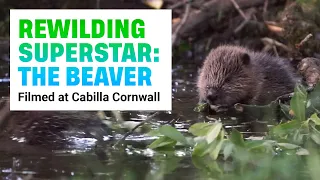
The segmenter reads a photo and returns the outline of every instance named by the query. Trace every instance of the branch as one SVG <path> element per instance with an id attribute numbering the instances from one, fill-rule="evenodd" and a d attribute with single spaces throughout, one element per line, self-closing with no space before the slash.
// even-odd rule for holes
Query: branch
<path id="1" fill-rule="evenodd" d="M 312 37 L 314 36 L 312 34 L 308 34 L 299 44 L 296 44 L 296 48 L 299 49 Z"/>
<path id="2" fill-rule="evenodd" d="M 119 145 L 121 141 L 122 142 L 123 141 L 130 135 L 138 128 L 148 122 L 152 120 L 152 118 L 159 114 L 159 112 L 156 112 L 146 118 L 145 120 L 141 122 L 128 132 L 119 140 L 112 146 L 115 147 Z"/>
<path id="3" fill-rule="evenodd" d="M 242 17 L 244 18 L 244 20 L 248 21 L 249 19 L 241 9 L 235 0 L 230 0 L 233 4 L 234 6 Z"/>
<path id="4" fill-rule="evenodd" d="M 234 7 L 234 6 L 231 1 L 221 0 L 210 0 L 203 4 L 200 10 L 196 10 L 191 12 L 188 19 L 186 21 L 184 26 L 179 30 L 179 34 L 183 34 L 184 35 L 190 33 L 191 33 L 196 29 L 203 26 L 201 25 L 207 22 L 207 20 L 220 13 L 231 11 Z M 259 6 L 263 6 L 265 2 L 265 0 L 237 0 L 237 2 L 239 6 L 239 8 L 244 9 L 251 7 Z M 269 0 L 269 5 L 270 5 L 280 1 L 278 0 Z M 177 24 L 173 24 L 173 29 L 177 28 L 178 26 Z M 284 0 L 279 0 L 282 1 Z"/>
<path id="5" fill-rule="evenodd" d="M 178 35 L 179 31 L 181 28 L 185 23 L 188 18 L 190 10 L 190 5 L 191 7 L 190 3 L 187 3 L 186 6 L 185 12 L 183 17 L 181 21 L 175 31 L 172 36 L 172 46 L 174 45 Z"/>

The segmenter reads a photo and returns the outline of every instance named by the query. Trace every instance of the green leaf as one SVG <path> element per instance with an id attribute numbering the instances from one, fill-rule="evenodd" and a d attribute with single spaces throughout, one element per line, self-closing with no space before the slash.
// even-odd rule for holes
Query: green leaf
<path id="1" fill-rule="evenodd" d="M 208 146 L 206 147 L 205 148 L 203 152 L 202 151 L 202 155 L 206 155 L 209 154 L 211 158 L 215 160 L 218 156 L 222 146 L 222 144 L 224 140 L 224 131 L 220 131 L 219 138 L 217 138 L 209 144 L 205 141 Z"/>
<path id="2" fill-rule="evenodd" d="M 297 120 L 294 120 L 284 123 L 278 125 L 271 128 L 270 133 L 271 134 L 276 136 L 280 136 L 280 137 L 288 134 L 297 129 L 301 127 L 301 122 L 298 122 Z"/>
<path id="3" fill-rule="evenodd" d="M 227 142 L 223 149 L 224 160 L 229 159 L 227 158 L 231 156 L 229 155 L 231 155 L 234 148 L 234 144 L 229 142 Z"/>
<path id="4" fill-rule="evenodd" d="M 273 141 L 267 140 L 253 140 L 251 141 L 247 141 L 245 142 L 245 146 L 249 152 L 250 151 L 256 153 L 261 152 L 265 153 L 270 151 L 272 148 Z"/>
<path id="5" fill-rule="evenodd" d="M 235 129 L 233 129 L 229 137 L 230 141 L 234 144 L 238 146 L 244 147 L 245 144 L 244 141 L 243 137 L 241 133 Z"/>
<path id="6" fill-rule="evenodd" d="M 307 92 L 305 88 L 301 85 L 297 85 L 295 88 L 294 94 L 290 102 L 290 106 L 294 113 L 295 119 L 301 122 L 306 120 L 306 108 L 307 96 Z"/>
<path id="7" fill-rule="evenodd" d="M 290 112 L 290 106 L 289 105 L 280 103 L 279 106 L 280 104 L 281 110 L 281 111 L 283 114 L 287 119 L 291 119 L 292 117 L 289 112 Z"/>
<path id="8" fill-rule="evenodd" d="M 316 144 L 320 145 L 320 139 L 319 135 L 315 134 L 316 133 L 311 133 L 310 138 L 311 136 L 311 138 Z"/>
<path id="9" fill-rule="evenodd" d="M 159 130 L 160 133 L 174 140 L 186 145 L 188 143 L 185 137 L 177 130 L 173 127 L 169 125 L 164 125 L 160 127 Z"/>
<path id="10" fill-rule="evenodd" d="M 320 119 L 317 114 L 318 113 L 314 113 L 313 115 L 310 115 L 312 116 L 308 119 L 312 121 L 317 125 L 320 125 Z"/>
<path id="11" fill-rule="evenodd" d="M 210 153 L 211 158 L 215 160 L 217 159 L 222 147 L 223 141 L 222 139 L 217 139 L 213 142 L 211 143 L 214 143 L 213 148 L 213 149 Z"/>
<path id="12" fill-rule="evenodd" d="M 319 133 L 314 133 L 313 131 L 310 135 L 310 137 L 316 144 L 320 145 L 320 137 Z"/>
<path id="13" fill-rule="evenodd" d="M 148 146 L 149 148 L 154 149 L 162 147 L 171 147 L 175 145 L 176 143 L 176 141 L 168 137 L 164 136 L 162 137 L 161 137 L 153 142 L 149 145 Z"/>
<path id="14" fill-rule="evenodd" d="M 205 136 L 197 136 L 199 137 L 194 137 L 193 140 L 195 143 L 198 143 L 206 140 Z"/>
<path id="15" fill-rule="evenodd" d="M 309 114 L 313 114 L 316 111 L 320 111 L 320 83 L 318 83 L 314 88 L 308 95 L 308 100 L 310 101 L 310 105 L 307 109 L 307 110 Z"/>
<path id="16" fill-rule="evenodd" d="M 211 127 L 209 132 L 208 133 L 206 137 L 207 143 L 209 144 L 215 140 L 218 136 L 221 131 L 222 127 L 222 123 L 218 122 L 220 123 L 214 123 Z"/>
<path id="17" fill-rule="evenodd" d="M 196 143 L 195 139 L 193 138 L 195 137 L 186 137 L 187 144 L 192 147 L 194 147 Z"/>
<path id="18" fill-rule="evenodd" d="M 212 123 L 197 123 L 193 124 L 192 126 L 190 126 L 188 131 L 194 135 L 195 136 L 206 136 L 208 132 L 211 128 L 211 126 L 214 124 Z"/>
<path id="19" fill-rule="evenodd" d="M 271 151 L 272 149 L 269 144 L 261 144 L 261 145 L 253 147 L 252 147 L 249 149 L 248 150 L 249 152 L 256 153 L 256 154 L 259 153 L 263 153 L 265 154 Z"/>
<path id="20" fill-rule="evenodd" d="M 203 153 L 205 155 L 207 155 L 208 154 L 211 158 L 215 160 L 216 159 L 213 153 L 215 152 L 216 154 L 217 148 L 219 149 L 218 154 L 219 153 L 221 146 L 220 148 L 218 147 L 219 145 L 219 139 L 216 139 L 216 140 L 209 144 L 208 146 Z"/>
<path id="21" fill-rule="evenodd" d="M 199 169 L 203 170 L 209 174 L 211 175 L 218 176 L 224 172 L 220 169 L 220 167 L 217 163 L 217 161 L 209 161 L 211 160 L 210 157 L 204 157 L 192 156 L 192 161 L 193 165 Z M 210 180 L 218 179 L 211 176 L 209 179 L 205 178 L 205 179 Z"/>
<path id="22" fill-rule="evenodd" d="M 199 142 L 195 147 L 193 152 L 193 156 L 197 156 L 201 157 L 206 155 L 210 155 L 211 158 L 216 159 L 219 154 L 220 150 L 221 150 L 222 144 L 224 139 L 222 138 L 217 138 L 216 140 L 209 144 L 205 141 Z M 220 133 L 223 135 L 223 132 Z"/>
<path id="23" fill-rule="evenodd" d="M 320 131 L 316 128 L 314 124 L 312 124 L 310 125 L 311 131 L 309 134 L 310 134 L 310 138 L 317 144 L 320 145 Z"/>
<path id="24" fill-rule="evenodd" d="M 254 147 L 263 145 L 263 143 L 265 143 L 269 141 L 270 140 L 251 140 L 249 141 L 245 141 L 245 147 L 250 148 L 248 149 L 253 148 L 254 148 Z"/>
<path id="25" fill-rule="evenodd" d="M 207 150 L 209 149 L 209 146 L 206 141 L 202 141 L 202 142 L 197 143 L 195 147 L 194 148 L 193 153 L 192 151 L 192 156 L 197 156 L 201 157 L 205 155 Z"/>
<path id="26" fill-rule="evenodd" d="M 295 130 L 293 134 L 292 141 L 294 144 L 299 144 L 299 145 L 303 144 L 303 141 L 305 134 L 302 134 L 299 130 L 298 128 L 297 130 Z"/>
<path id="27" fill-rule="evenodd" d="M 147 135 L 152 136 L 160 136 L 161 134 L 159 131 L 159 129 L 154 129 L 150 131 L 147 133 Z"/>
<path id="28" fill-rule="evenodd" d="M 299 155 L 309 155 L 310 154 L 308 150 L 303 148 L 301 148 L 297 150 L 296 154 Z"/>
<path id="29" fill-rule="evenodd" d="M 208 104 L 206 103 L 202 103 L 204 104 L 197 104 L 197 105 L 194 109 L 195 112 L 203 112 L 208 108 Z"/>
<path id="30" fill-rule="evenodd" d="M 288 149 L 296 149 L 301 147 L 299 146 L 294 144 L 286 143 L 277 143 L 277 145 L 283 148 Z"/>

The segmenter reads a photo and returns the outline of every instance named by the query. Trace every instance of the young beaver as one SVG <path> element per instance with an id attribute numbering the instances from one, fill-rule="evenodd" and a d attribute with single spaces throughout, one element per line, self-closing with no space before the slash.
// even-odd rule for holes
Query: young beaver
<path id="1" fill-rule="evenodd" d="M 27 145 L 29 147 L 43 147 L 48 150 L 58 150 L 69 148 L 73 149 L 80 148 L 85 148 L 87 149 L 91 146 L 95 145 L 94 141 L 103 142 L 104 136 L 110 136 L 112 132 L 110 128 L 101 121 L 101 119 L 95 111 L 10 111 L 9 107 L 10 105 L 10 98 L 0 98 L 0 142 L 7 142 L 14 147 L 18 146 L 16 143 Z M 5 151 L 11 148 L 0 146 L 0 151 Z M 18 152 L 18 148 L 17 151 L 15 149 L 14 152 Z M 94 140 L 90 141 L 90 139 Z"/>
<path id="2" fill-rule="evenodd" d="M 256 52 L 250 50 L 243 47 L 232 45 L 221 45 L 208 54 L 201 69 L 197 84 L 199 93 L 200 103 L 208 103 L 213 110 L 220 111 L 238 103 L 260 105 L 265 105 L 269 103 L 273 100 L 282 95 L 293 92 L 295 85 L 301 81 L 301 79 L 295 72 L 289 61 L 284 59 L 272 56 L 266 53 Z"/>

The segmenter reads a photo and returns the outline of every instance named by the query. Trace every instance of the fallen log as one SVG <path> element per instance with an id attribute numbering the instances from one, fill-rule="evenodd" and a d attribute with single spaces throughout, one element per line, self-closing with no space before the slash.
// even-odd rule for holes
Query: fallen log
<path id="1" fill-rule="evenodd" d="M 229 12 L 234 11 L 236 10 L 234 6 L 230 0 L 212 0 L 208 2 L 205 2 L 198 10 L 194 10 L 190 13 L 188 18 L 179 31 L 179 36 L 187 36 L 192 33 L 193 33 L 199 29 L 201 29 L 206 24 L 209 19 L 222 12 Z M 238 0 L 236 1 L 241 9 L 245 9 L 253 7 L 262 6 L 264 5 L 265 0 Z M 270 2 L 269 0 L 269 5 L 277 3 L 283 2 L 286 0 L 271 0 Z M 176 22 L 178 23 L 173 24 L 172 29 L 173 33 L 175 30 L 178 26 L 180 22 Z"/>

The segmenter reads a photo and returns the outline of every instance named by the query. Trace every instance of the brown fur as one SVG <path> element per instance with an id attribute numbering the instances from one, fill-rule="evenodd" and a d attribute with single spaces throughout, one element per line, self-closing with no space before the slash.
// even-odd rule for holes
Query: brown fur
<path id="1" fill-rule="evenodd" d="M 103 136 L 110 135 L 108 127 L 100 121 L 95 111 L 22 111 L 12 111 L 6 117 L 6 124 L 2 124 L 0 135 L 0 140 L 3 141 L 17 139 L 24 139 L 24 143 L 28 145 L 43 147 L 51 149 L 62 149 L 70 147 L 75 147 L 79 145 L 79 143 L 75 143 L 72 139 L 90 138 L 94 138 L 103 142 Z M 4 110 L 2 106 L 0 109 Z"/>
<path id="2" fill-rule="evenodd" d="M 240 46 L 226 45 L 222 45 L 211 51 L 206 58 L 200 71 L 197 84 L 199 94 L 200 102 L 207 102 L 211 105 L 226 107 L 230 107 L 236 103 L 263 105 L 267 104 L 281 95 L 293 92 L 296 83 L 300 82 L 300 78 L 296 75 L 294 70 L 288 60 L 274 57 L 266 53 L 255 52 Z"/>

